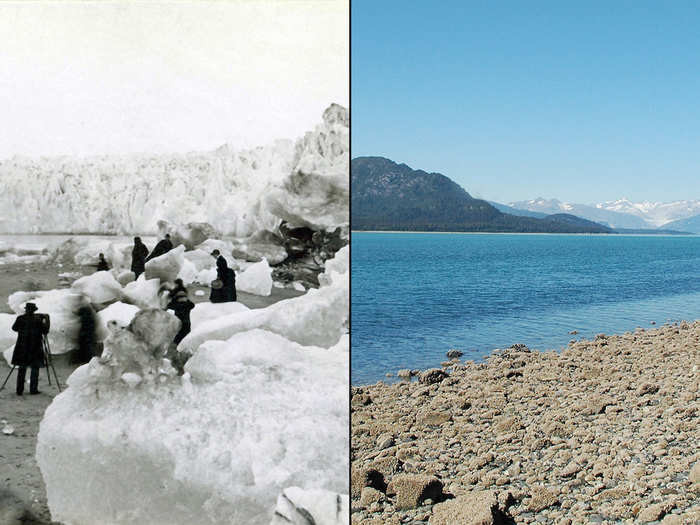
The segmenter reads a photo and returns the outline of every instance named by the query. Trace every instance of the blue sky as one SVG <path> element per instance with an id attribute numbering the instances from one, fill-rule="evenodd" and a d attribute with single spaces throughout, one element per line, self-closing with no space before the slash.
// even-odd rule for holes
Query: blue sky
<path id="1" fill-rule="evenodd" d="M 381 155 L 418 169 L 440 172 L 455 180 L 474 196 L 504 202 L 542 197 L 585 203 L 619 199 L 662 201 L 700 198 L 700 2 L 543 1 L 479 2 L 413 2 L 352 0 L 351 54 L 352 156 Z"/>

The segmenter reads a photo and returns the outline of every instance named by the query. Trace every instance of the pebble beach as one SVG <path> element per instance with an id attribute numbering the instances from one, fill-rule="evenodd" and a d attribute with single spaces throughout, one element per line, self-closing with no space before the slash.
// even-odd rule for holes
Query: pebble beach
<path id="1" fill-rule="evenodd" d="M 700 321 L 669 324 L 652 330 L 614 335 L 599 334 L 592 340 L 572 341 L 564 351 L 538 352 L 519 344 L 493 353 L 483 363 L 448 361 L 442 367 L 418 372 L 414 380 L 352 388 L 351 404 L 352 524 L 452 524 L 551 523 L 564 525 L 630 523 L 699 524 L 700 516 Z"/>

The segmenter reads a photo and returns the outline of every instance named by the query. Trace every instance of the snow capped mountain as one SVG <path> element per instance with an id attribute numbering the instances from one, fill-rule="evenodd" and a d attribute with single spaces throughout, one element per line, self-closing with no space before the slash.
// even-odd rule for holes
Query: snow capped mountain
<path id="1" fill-rule="evenodd" d="M 700 200 L 684 200 L 665 203 L 647 201 L 636 203 L 630 201 L 625 198 L 591 205 L 567 203 L 554 199 L 546 199 L 539 197 L 534 200 L 514 202 L 508 205 L 520 209 L 551 214 L 556 213 L 569 213 L 590 220 L 606 224 L 614 228 L 647 229 L 652 229 L 660 227 L 670 222 L 689 218 L 700 214 Z"/>
<path id="2" fill-rule="evenodd" d="M 539 197 L 535 199 L 527 201 L 521 201 L 509 203 L 511 207 L 530 211 L 550 214 L 561 213 L 566 213 L 607 225 L 613 228 L 630 228 L 634 229 L 651 227 L 646 221 L 639 217 L 628 214 L 587 205 L 562 202 L 556 199 L 546 199 Z"/>
<path id="3" fill-rule="evenodd" d="M 656 227 L 660 227 L 669 222 L 688 218 L 692 216 L 700 214 L 700 200 L 682 200 L 670 202 L 651 202 L 647 201 L 635 203 L 624 198 L 619 200 L 604 202 L 596 205 L 597 208 L 624 213 L 637 216 L 642 218 L 649 223 Z"/>
<path id="4" fill-rule="evenodd" d="M 349 222 L 349 126 L 347 109 L 333 103 L 324 113 L 322 123 L 297 141 L 282 140 L 250 150 L 237 150 L 228 144 L 213 151 L 172 155 L 127 155 L 119 156 L 26 158 L 17 156 L 0 162 L 0 233 L 31 233 L 54 232 L 81 233 L 155 234 L 158 230 L 157 221 L 162 219 L 171 223 L 208 222 L 223 233 L 244 237 L 263 229 L 274 230 L 283 219 L 295 226 L 308 226 L 314 229 L 328 229 Z"/>

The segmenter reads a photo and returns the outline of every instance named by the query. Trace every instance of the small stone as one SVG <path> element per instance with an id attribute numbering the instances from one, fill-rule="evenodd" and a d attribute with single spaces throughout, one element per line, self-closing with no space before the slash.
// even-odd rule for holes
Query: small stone
<path id="1" fill-rule="evenodd" d="M 667 512 L 673 508 L 673 505 L 669 503 L 658 503 L 647 507 L 640 512 L 637 517 L 637 520 L 641 522 L 650 522 L 659 520 L 666 515 Z"/>
<path id="2" fill-rule="evenodd" d="M 700 461 L 694 464 L 689 473 L 688 479 L 693 483 L 700 483 Z"/>
<path id="3" fill-rule="evenodd" d="M 530 504 L 528 506 L 528 510 L 535 513 L 539 512 L 558 503 L 558 499 L 554 492 L 542 486 L 537 486 L 532 489 Z"/>
<path id="4" fill-rule="evenodd" d="M 393 434 L 388 433 L 384 433 L 379 436 L 376 441 L 377 449 L 382 450 L 394 446 L 395 443 Z"/>

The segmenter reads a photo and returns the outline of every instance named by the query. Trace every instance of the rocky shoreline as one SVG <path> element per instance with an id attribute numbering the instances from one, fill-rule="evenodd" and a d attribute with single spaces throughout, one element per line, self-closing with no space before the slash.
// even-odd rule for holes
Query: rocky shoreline
<path id="1" fill-rule="evenodd" d="M 483 363 L 453 361 L 445 367 L 421 372 L 417 381 L 353 387 L 351 400 L 352 524 L 468 524 L 551 523 L 559 524 L 624 523 L 699 524 L 700 516 L 700 321 L 665 325 L 657 329 L 613 336 L 599 335 L 593 340 L 573 342 L 563 352 L 534 352 L 521 345 L 495 352 Z"/>

